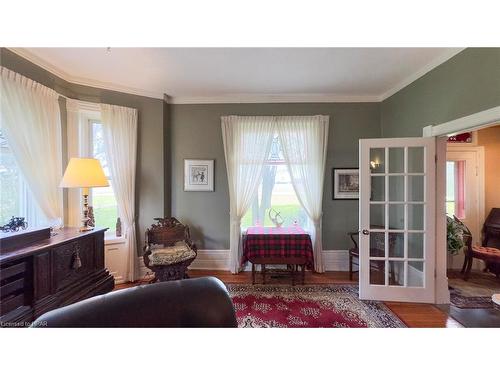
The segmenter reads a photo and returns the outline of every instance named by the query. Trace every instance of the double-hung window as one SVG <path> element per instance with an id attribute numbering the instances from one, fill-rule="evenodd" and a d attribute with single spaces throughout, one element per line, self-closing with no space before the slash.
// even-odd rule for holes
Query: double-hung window
<path id="1" fill-rule="evenodd" d="M 455 215 L 458 219 L 465 219 L 465 161 L 446 161 L 446 211 L 449 216 Z"/>
<path id="2" fill-rule="evenodd" d="M 0 127 L 0 226 L 8 223 L 12 216 L 21 217 L 25 218 L 29 227 L 35 227 L 47 224 L 47 219 L 39 207 L 30 190 L 21 171 L 18 167 L 8 142 Z"/>
<path id="3" fill-rule="evenodd" d="M 90 205 L 93 207 L 96 227 L 106 227 L 111 228 L 109 232 L 113 232 L 118 216 L 118 209 L 113 187 L 113 180 L 106 155 L 102 123 L 98 120 L 88 120 L 89 130 L 89 150 L 90 156 L 99 160 L 109 183 L 108 187 L 91 188 Z"/>
<path id="4" fill-rule="evenodd" d="M 275 133 L 273 139 L 270 152 L 264 164 L 261 180 L 252 204 L 242 219 L 242 228 L 246 228 L 257 225 L 268 226 L 273 226 L 270 216 L 274 217 L 278 211 L 283 221 L 283 226 L 299 225 L 303 228 L 307 226 L 308 220 L 307 216 L 300 204 L 292 184 L 291 177 L 289 173 L 277 133 Z"/>

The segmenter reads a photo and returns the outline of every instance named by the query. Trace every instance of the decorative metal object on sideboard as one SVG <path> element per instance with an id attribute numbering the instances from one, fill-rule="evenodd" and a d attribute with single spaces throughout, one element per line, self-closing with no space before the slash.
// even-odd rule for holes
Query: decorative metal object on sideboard
<path id="1" fill-rule="evenodd" d="M 20 230 L 21 229 L 23 230 L 27 228 L 28 224 L 25 219 L 26 218 L 20 217 L 16 217 L 12 216 L 8 223 L 2 226 L 0 226 L 0 230 L 4 232 L 16 232 Z"/>
<path id="2" fill-rule="evenodd" d="M 122 227 L 121 220 L 118 216 L 116 224 L 116 237 L 121 237 L 122 235 Z"/>

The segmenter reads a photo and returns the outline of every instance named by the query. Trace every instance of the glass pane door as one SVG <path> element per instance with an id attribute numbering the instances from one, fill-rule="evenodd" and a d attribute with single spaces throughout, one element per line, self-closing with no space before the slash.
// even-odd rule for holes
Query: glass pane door
<path id="1" fill-rule="evenodd" d="M 434 271 L 434 238 L 429 237 L 434 231 L 434 180 L 435 176 L 434 153 L 434 139 L 421 138 L 387 139 L 365 140 L 360 141 L 360 183 L 361 187 L 360 198 L 360 244 L 361 248 L 360 293 L 361 298 L 406 301 L 424 301 L 434 296 L 434 284 L 432 275 Z"/>

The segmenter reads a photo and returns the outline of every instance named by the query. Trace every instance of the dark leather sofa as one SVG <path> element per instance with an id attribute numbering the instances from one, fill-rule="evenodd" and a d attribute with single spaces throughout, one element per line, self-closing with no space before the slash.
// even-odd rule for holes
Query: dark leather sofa
<path id="1" fill-rule="evenodd" d="M 218 279 L 214 277 L 201 277 L 203 278 L 188 279 L 176 281 L 162 282 L 115 291 L 47 312 L 34 321 L 31 327 L 97 327 L 101 328 L 154 327 L 237 327 L 234 308 L 230 297 L 224 284 Z"/>

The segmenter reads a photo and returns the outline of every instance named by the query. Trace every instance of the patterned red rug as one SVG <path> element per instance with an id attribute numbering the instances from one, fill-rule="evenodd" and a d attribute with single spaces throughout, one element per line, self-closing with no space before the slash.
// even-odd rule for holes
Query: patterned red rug
<path id="1" fill-rule="evenodd" d="M 304 327 L 308 328 L 317 327 L 382 327 L 386 328 L 399 327 L 405 327 L 404 323 L 387 307 L 383 303 L 375 301 L 362 301 L 358 299 L 358 289 L 356 285 L 302 286 L 262 285 L 247 285 L 229 284 L 227 286 L 235 307 L 239 327 L 245 328 L 258 327 Z"/>

